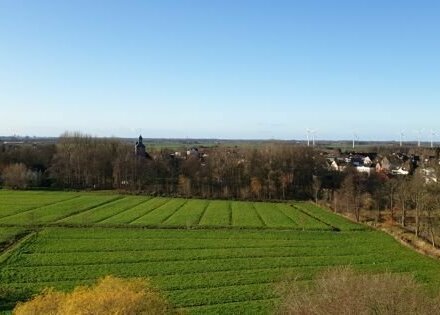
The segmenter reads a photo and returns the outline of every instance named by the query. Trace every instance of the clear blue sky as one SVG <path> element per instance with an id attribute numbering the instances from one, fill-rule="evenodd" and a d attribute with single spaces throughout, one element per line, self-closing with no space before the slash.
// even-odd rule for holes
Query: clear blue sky
<path id="1" fill-rule="evenodd" d="M 317 129 L 318 137 L 329 139 L 349 139 L 354 130 L 364 139 L 397 139 L 401 130 L 405 130 L 408 139 L 416 139 L 415 130 L 425 128 L 424 137 L 428 139 L 428 129 L 440 130 L 440 1 L 377 0 L 361 1 L 261 1 L 257 0 L 143 1 L 76 0 L 68 1 L 0 0 L 0 135 L 57 136 L 66 130 L 83 132 L 100 136 L 134 137 L 141 132 L 144 137 L 255 138 L 305 139 L 305 128 Z"/>

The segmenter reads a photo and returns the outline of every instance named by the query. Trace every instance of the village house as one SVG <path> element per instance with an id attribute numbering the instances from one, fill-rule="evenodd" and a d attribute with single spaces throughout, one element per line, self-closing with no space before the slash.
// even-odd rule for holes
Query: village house
<path id="1" fill-rule="evenodd" d="M 342 155 L 336 158 L 327 158 L 328 163 L 328 167 L 330 170 L 342 172 L 349 166 L 354 167 L 358 172 L 363 173 L 370 175 L 376 171 L 376 165 L 373 160 L 377 154 L 375 153 L 357 153 L 353 152 L 346 155 Z"/>
<path id="2" fill-rule="evenodd" d="M 375 165 L 359 165 L 361 166 L 356 166 L 356 170 L 360 173 L 365 173 L 369 175 L 376 172 L 376 170 Z"/>

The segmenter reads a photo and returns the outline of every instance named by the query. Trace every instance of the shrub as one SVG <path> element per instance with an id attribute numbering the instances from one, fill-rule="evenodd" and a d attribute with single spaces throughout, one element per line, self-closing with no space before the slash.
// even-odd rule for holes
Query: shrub
<path id="1" fill-rule="evenodd" d="M 19 303 L 14 309 L 13 314 L 20 315 L 40 314 L 53 315 L 93 315 L 122 314 L 126 315 L 143 314 L 170 314 L 175 313 L 163 297 L 150 285 L 148 281 L 141 279 L 122 279 L 110 276 L 108 276 L 99 280 L 95 286 L 80 286 L 76 288 L 70 293 L 58 292 L 52 289 L 47 289 L 27 302 Z"/>
<path id="2" fill-rule="evenodd" d="M 6 167 L 3 171 L 2 178 L 3 176 L 3 182 L 6 187 L 16 189 L 24 189 L 30 186 L 38 186 L 41 181 L 41 173 L 28 170 L 26 166 L 21 163 L 16 164 L 12 164 Z"/>
<path id="3" fill-rule="evenodd" d="M 377 275 L 367 274 L 358 274 L 350 268 L 345 267 L 326 271 L 319 276 L 310 287 L 295 281 L 284 281 L 279 288 L 283 297 L 278 310 L 278 314 L 299 314 L 303 315 L 310 314 L 339 314 L 438 314 L 440 303 L 440 298 L 431 296 L 411 276 L 386 273 Z"/>

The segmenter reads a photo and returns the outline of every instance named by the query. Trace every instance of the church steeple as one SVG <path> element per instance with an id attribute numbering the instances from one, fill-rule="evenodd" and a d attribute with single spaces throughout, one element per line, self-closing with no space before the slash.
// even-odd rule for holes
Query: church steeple
<path id="1" fill-rule="evenodd" d="M 135 155 L 140 157 L 144 158 L 148 157 L 148 153 L 147 155 L 146 150 L 144 143 L 143 145 L 143 139 L 141 135 L 140 135 L 137 142 L 136 141 L 135 150 Z"/>

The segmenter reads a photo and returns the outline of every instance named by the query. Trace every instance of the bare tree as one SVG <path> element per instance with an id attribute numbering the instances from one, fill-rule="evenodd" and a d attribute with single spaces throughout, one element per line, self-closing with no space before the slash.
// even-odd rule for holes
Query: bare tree
<path id="1" fill-rule="evenodd" d="M 315 202 L 316 204 L 318 203 L 318 199 L 321 188 L 321 181 L 319 177 L 315 175 L 313 175 L 313 189 Z"/>
<path id="2" fill-rule="evenodd" d="M 17 164 L 12 164 L 6 167 L 3 171 L 3 176 L 2 174 L 4 184 L 6 187 L 16 189 L 23 189 L 27 188 L 32 178 L 32 172 L 30 172 L 22 162 Z"/>
<path id="3" fill-rule="evenodd" d="M 425 183 L 425 180 L 422 175 L 418 172 L 416 172 L 410 182 L 409 188 L 410 194 L 410 199 L 412 203 L 414 208 L 415 226 L 415 234 L 418 238 L 420 231 L 420 221 L 422 212 L 425 205 L 427 195 L 427 191 Z"/>
<path id="4" fill-rule="evenodd" d="M 410 198 L 409 180 L 406 179 L 406 178 L 402 178 L 398 180 L 397 192 L 397 196 L 400 204 L 401 216 L 401 223 L 402 227 L 406 227 L 407 210 L 407 206 L 409 202 Z"/>

